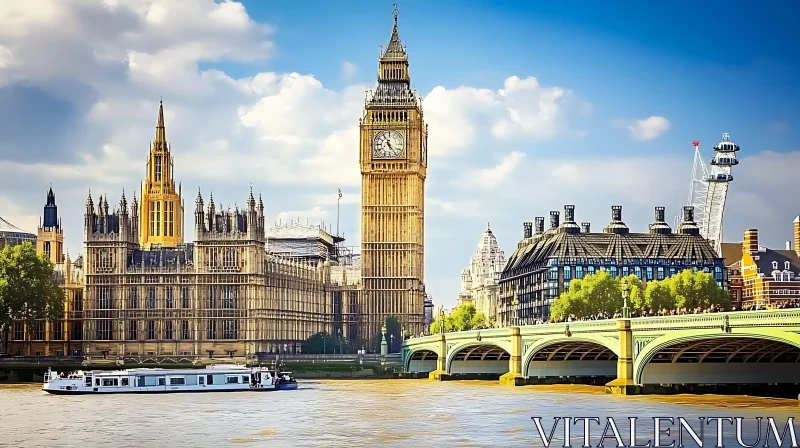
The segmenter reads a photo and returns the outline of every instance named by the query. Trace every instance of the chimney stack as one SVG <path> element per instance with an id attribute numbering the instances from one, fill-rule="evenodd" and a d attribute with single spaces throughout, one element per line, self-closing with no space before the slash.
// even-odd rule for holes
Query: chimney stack
<path id="1" fill-rule="evenodd" d="M 661 206 L 657 206 L 656 208 L 655 206 L 655 222 L 664 222 L 665 220 L 665 207 Z"/>
<path id="2" fill-rule="evenodd" d="M 581 228 L 581 232 L 586 234 L 590 233 L 590 223 L 588 222 L 583 222 L 580 224 Z"/>
<path id="3" fill-rule="evenodd" d="M 533 224 L 530 222 L 524 222 L 523 225 L 523 238 L 531 238 L 532 236 L 532 228 Z"/>
<path id="4" fill-rule="evenodd" d="M 574 212 L 575 206 L 573 205 L 565 205 L 564 207 L 565 217 L 564 221 L 565 223 L 570 222 L 574 222 Z"/>
<path id="5" fill-rule="evenodd" d="M 535 234 L 539 235 L 540 234 L 544 233 L 544 217 L 535 217 Z"/>
<path id="6" fill-rule="evenodd" d="M 700 235 L 700 230 L 698 225 L 694 220 L 694 206 L 683 206 L 683 220 L 679 226 L 678 233 L 684 235 Z M 712 244 L 714 242 L 708 241 Z"/>
<path id="7" fill-rule="evenodd" d="M 754 257 L 758 257 L 758 229 L 746 229 L 744 235 L 743 252 L 748 254 Z"/>
<path id="8" fill-rule="evenodd" d="M 559 224 L 559 212 L 557 211 L 551 211 L 550 214 L 550 225 L 553 230 L 558 228 Z"/>
<path id="9" fill-rule="evenodd" d="M 604 230 L 604 233 L 611 233 L 615 234 L 624 235 L 629 233 L 629 229 L 622 220 L 622 206 L 616 205 L 611 207 L 612 217 L 611 221 L 608 225 Z"/>
<path id="10" fill-rule="evenodd" d="M 650 225 L 650 234 L 671 234 L 671 229 L 669 225 L 665 222 L 665 207 L 661 206 L 657 206 L 655 209 L 655 222 Z"/>
<path id="11" fill-rule="evenodd" d="M 612 221 L 622 221 L 622 206 L 616 205 L 612 207 Z"/>
<path id="12" fill-rule="evenodd" d="M 787 251 L 792 250 L 792 241 L 787 240 L 786 242 L 786 246 L 785 248 Z"/>
<path id="13" fill-rule="evenodd" d="M 794 249 L 800 258 L 800 216 L 797 216 L 793 222 Z"/>

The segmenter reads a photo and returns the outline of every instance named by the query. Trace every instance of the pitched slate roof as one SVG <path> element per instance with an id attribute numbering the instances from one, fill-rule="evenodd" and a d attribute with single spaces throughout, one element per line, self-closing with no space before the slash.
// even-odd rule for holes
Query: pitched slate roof
<path id="1" fill-rule="evenodd" d="M 628 228 L 617 218 L 601 233 L 573 233 L 570 219 L 559 226 L 522 240 L 506 265 L 501 279 L 544 268 L 548 259 L 555 257 L 560 260 L 577 258 L 610 259 L 617 260 L 639 258 L 656 258 L 706 261 L 720 259 L 709 242 L 701 236 L 690 212 L 688 219 L 681 223 L 677 233 L 672 233 L 667 224 L 660 217 L 651 227 L 650 233 L 628 233 Z"/>

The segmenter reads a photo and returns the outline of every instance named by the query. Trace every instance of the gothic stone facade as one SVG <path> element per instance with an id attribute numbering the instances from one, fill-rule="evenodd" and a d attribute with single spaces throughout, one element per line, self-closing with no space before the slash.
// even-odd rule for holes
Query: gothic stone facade
<path id="1" fill-rule="evenodd" d="M 85 223 L 85 295 L 83 315 L 86 354 L 117 356 L 241 356 L 261 352 L 299 352 L 301 342 L 319 331 L 331 331 L 332 302 L 329 288 L 330 262 L 321 263 L 316 266 L 279 259 L 267 253 L 264 220 L 264 207 L 260 197 L 257 205 L 251 191 L 245 210 L 218 210 L 211 197 L 207 209 L 198 190 L 194 220 L 195 242 L 170 248 L 161 247 L 145 250 L 139 247 L 138 206 L 135 196 L 130 211 L 124 193 L 118 206 L 110 212 L 107 198 L 100 198 L 96 208 L 90 193 L 86 204 Z"/>

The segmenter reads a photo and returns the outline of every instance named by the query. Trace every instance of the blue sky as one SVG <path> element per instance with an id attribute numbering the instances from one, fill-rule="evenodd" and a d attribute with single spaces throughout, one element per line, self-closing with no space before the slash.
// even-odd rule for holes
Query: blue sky
<path id="1" fill-rule="evenodd" d="M 624 219 L 633 230 L 645 230 L 655 205 L 665 205 L 670 217 L 686 202 L 692 159 L 691 140 L 701 140 L 706 160 L 725 131 L 743 148 L 730 192 L 725 222 L 726 241 L 739 241 L 745 228 L 758 227 L 766 244 L 781 247 L 791 236 L 791 221 L 800 211 L 795 172 L 800 164 L 800 89 L 796 81 L 800 36 L 793 22 L 800 9 L 798 2 L 704 2 L 677 1 L 656 5 L 632 1 L 600 2 L 412 1 L 399 3 L 400 35 L 410 54 L 412 81 L 422 96 L 431 134 L 426 223 L 426 284 L 436 301 L 452 307 L 460 286 L 460 272 L 467 264 L 488 221 L 509 257 L 527 221 L 575 203 L 577 220 L 591 222 L 596 230 L 608 223 L 611 204 L 624 205 Z M 387 43 L 392 23 L 392 1 L 302 2 L 250 1 L 231 3 L 130 0 L 113 7 L 78 0 L 45 2 L 37 7 L 8 1 L 0 4 L 0 136 L 0 216 L 33 232 L 50 182 L 55 187 L 71 253 L 80 252 L 83 204 L 89 187 L 116 202 L 123 187 L 129 192 L 138 187 L 156 116 L 158 97 L 164 96 L 168 137 L 173 147 L 177 176 L 188 192 L 186 220 L 190 228 L 194 196 L 198 186 L 226 203 L 244 202 L 250 183 L 264 195 L 270 219 L 335 222 L 337 188 L 344 190 L 341 221 L 344 234 L 356 246 L 360 233 L 357 125 L 366 88 L 374 85 L 379 45 Z"/>

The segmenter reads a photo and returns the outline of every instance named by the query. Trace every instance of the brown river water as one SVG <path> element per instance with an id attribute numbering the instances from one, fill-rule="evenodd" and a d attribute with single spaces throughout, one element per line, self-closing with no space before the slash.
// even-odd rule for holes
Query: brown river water
<path id="1" fill-rule="evenodd" d="M 207 447 L 232 446 L 317 447 L 362 447 L 385 446 L 408 447 L 507 447 L 543 445 L 531 417 L 540 416 L 547 435 L 555 417 L 599 417 L 603 426 L 592 425 L 591 445 L 596 447 L 609 417 L 614 417 L 625 444 L 629 444 L 628 417 L 640 417 L 638 444 L 653 438 L 652 417 L 684 417 L 692 424 L 699 417 L 744 417 L 744 441 L 751 445 L 758 437 L 755 417 L 774 417 L 781 433 L 788 417 L 798 416 L 798 401 L 709 395 L 646 396 L 626 397 L 604 395 L 601 386 L 546 386 L 504 387 L 492 382 L 431 382 L 424 380 L 303 380 L 296 391 L 177 394 L 154 395 L 54 396 L 42 392 L 39 385 L 0 385 L 0 447 Z M 583 423 L 576 424 L 571 429 L 572 447 L 583 445 Z M 734 426 L 726 423 L 724 431 L 724 446 L 737 446 Z M 704 446 L 715 446 L 716 426 L 707 426 Z M 559 422 L 552 447 L 563 447 L 563 426 Z M 661 439 L 664 446 L 677 437 L 677 421 L 670 436 Z M 759 447 L 763 446 L 767 423 L 762 424 Z M 684 446 L 697 446 L 688 435 L 684 435 Z M 606 448 L 617 445 L 613 438 L 605 439 Z M 794 424 L 800 440 L 800 421 Z M 777 446 L 773 438 L 769 446 Z"/>

